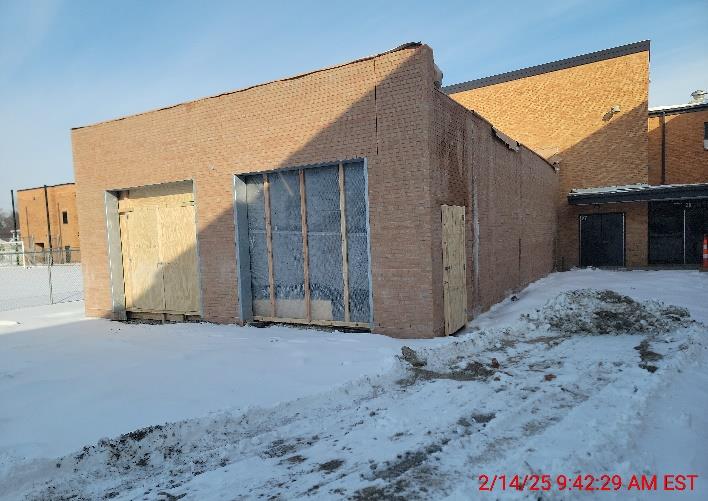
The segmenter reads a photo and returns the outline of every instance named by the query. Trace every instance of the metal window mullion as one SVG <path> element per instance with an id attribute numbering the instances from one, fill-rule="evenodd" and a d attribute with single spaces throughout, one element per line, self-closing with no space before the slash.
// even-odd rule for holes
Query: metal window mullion
<path id="1" fill-rule="evenodd" d="M 276 317 L 275 298 L 275 287 L 274 276 L 273 257 L 272 238 L 271 215 L 270 192 L 270 188 L 268 176 L 267 174 L 263 174 L 264 208 L 265 228 L 268 265 L 269 294 L 271 309 L 271 316 Z"/>
<path id="2" fill-rule="evenodd" d="M 343 293 L 344 313 L 344 321 L 349 323 L 350 319 L 349 292 L 348 261 L 347 231 L 346 216 L 346 207 L 344 179 L 344 170 L 343 163 L 339 162 L 339 191 L 340 213 L 341 246 L 342 258 Z"/>
<path id="3" fill-rule="evenodd" d="M 306 317 L 308 322 L 312 320 L 311 311 L 310 279 L 309 274 L 309 258 L 308 233 L 306 203 L 307 203 L 306 197 L 304 171 L 300 169 L 299 174 L 300 204 L 302 239 L 303 261 L 304 294 Z"/>

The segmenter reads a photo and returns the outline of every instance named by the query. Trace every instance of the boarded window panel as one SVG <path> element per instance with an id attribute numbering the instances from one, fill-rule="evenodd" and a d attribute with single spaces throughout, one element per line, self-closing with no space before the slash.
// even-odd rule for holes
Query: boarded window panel
<path id="1" fill-rule="evenodd" d="M 268 270 L 268 259 L 265 230 L 263 179 L 261 175 L 245 177 L 250 261 L 251 287 L 253 302 L 253 314 L 263 316 L 271 316 Z"/>
<path id="2" fill-rule="evenodd" d="M 347 242 L 348 252 L 349 300 L 350 320 L 354 322 L 369 322 L 371 317 L 370 302 L 369 263 L 367 229 L 367 200 L 365 170 L 363 161 L 344 164 L 345 187 Z"/>
<path id="3" fill-rule="evenodd" d="M 343 321 L 344 315 L 342 266 L 338 174 L 338 166 L 305 170 L 305 180 L 307 207 L 309 262 L 312 320 L 332 320 Z"/>
<path id="4" fill-rule="evenodd" d="M 273 257 L 273 264 L 275 287 L 276 316 L 282 318 L 306 318 L 304 295 L 304 277 L 302 232 L 300 206 L 299 173 L 295 171 L 286 171 L 269 175 Z"/>

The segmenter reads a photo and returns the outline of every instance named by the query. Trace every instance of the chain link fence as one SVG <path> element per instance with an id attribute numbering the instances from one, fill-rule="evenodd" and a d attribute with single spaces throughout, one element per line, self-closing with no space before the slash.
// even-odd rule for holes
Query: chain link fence
<path id="1" fill-rule="evenodd" d="M 79 248 L 67 248 L 24 252 L 6 248 L 0 249 L 0 311 L 4 311 L 28 307 L 83 300 L 83 282 L 81 268 L 81 254 Z"/>

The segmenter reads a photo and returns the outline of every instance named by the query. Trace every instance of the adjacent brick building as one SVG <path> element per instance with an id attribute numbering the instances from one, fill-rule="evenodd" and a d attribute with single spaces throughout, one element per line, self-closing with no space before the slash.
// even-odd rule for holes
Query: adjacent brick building
<path id="1" fill-rule="evenodd" d="M 560 270 L 580 265 L 578 215 L 596 210 L 591 207 L 573 207 L 567 201 L 568 193 L 574 189 L 648 182 L 647 124 L 649 41 L 632 44 L 446 87 L 445 92 L 466 107 L 475 110 L 505 132 L 517 138 L 558 166 L 560 177 L 560 188 L 557 194 L 559 234 L 558 238 L 557 265 Z M 627 266 L 646 265 L 646 218 L 646 207 L 625 205 L 601 210 L 626 212 Z"/>
<path id="2" fill-rule="evenodd" d="M 505 132 L 517 138 L 559 167 L 557 268 L 562 270 L 581 265 L 642 267 L 648 265 L 697 264 L 699 247 L 703 232 L 708 232 L 708 218 L 705 207 L 708 191 L 701 185 L 708 182 L 708 155 L 703 142 L 706 118 L 705 106 L 671 107 L 650 112 L 648 126 L 649 42 L 644 41 L 450 86 L 443 89 L 455 100 L 485 117 Z M 665 115 L 664 168 L 662 172 L 662 139 L 660 123 Z M 690 185 L 650 189 L 651 185 Z M 680 223 L 685 219 L 690 231 L 684 230 Z"/>
<path id="3" fill-rule="evenodd" d="M 51 234 L 51 247 L 56 250 L 55 259 L 63 262 L 67 260 L 74 261 L 79 259 L 78 249 L 80 245 L 78 215 L 76 207 L 76 191 L 74 182 L 50 186 L 45 189 L 40 187 L 17 190 L 18 216 L 18 224 L 25 251 L 36 251 L 49 250 Z"/>
<path id="4" fill-rule="evenodd" d="M 492 127 L 485 119 L 454 102 L 438 88 L 439 77 L 430 47 L 410 43 L 392 51 L 308 74 L 73 130 L 72 138 L 82 250 L 87 315 L 119 318 L 146 311 L 141 297 L 129 299 L 124 276 L 142 265 L 137 256 L 156 252 L 154 271 L 136 273 L 137 279 L 152 277 L 161 285 L 142 284 L 141 294 L 164 304 L 178 299 L 164 298 L 166 280 L 175 280 L 161 248 L 176 232 L 195 224 L 194 245 L 170 259 L 196 261 L 198 310 L 181 311 L 215 322 L 242 322 L 266 316 L 306 323 L 353 324 L 398 337 L 430 337 L 450 332 L 448 312 L 460 299 L 464 320 L 552 270 L 556 230 L 555 198 L 559 187 L 555 168 L 536 153 Z M 337 283 L 318 274 L 329 255 Z M 463 290 L 453 288 L 450 269 L 459 270 L 455 283 L 461 278 Z M 157 307 L 152 313 L 173 315 L 180 309 Z M 320 265 L 302 272 L 303 263 L 312 264 L 313 254 Z M 170 223 L 176 214 L 185 214 L 181 226 Z M 443 219 L 449 205 L 457 220 Z M 136 235 L 132 243 L 125 241 L 125 234 Z M 190 284 L 177 284 L 186 292 Z"/>
<path id="5" fill-rule="evenodd" d="M 654 185 L 663 184 L 687 184 L 708 182 L 708 102 L 671 106 L 662 106 L 649 109 L 648 133 L 649 137 L 649 182 Z"/>
<path id="6" fill-rule="evenodd" d="M 644 41 L 442 88 L 430 47 L 418 43 L 324 70 L 72 130 L 72 138 L 82 241 L 87 315 L 120 318 L 147 314 L 165 318 L 197 316 L 215 322 L 277 321 L 360 327 L 398 337 L 430 337 L 453 332 L 469 318 L 549 271 L 577 266 L 640 266 L 697 263 L 696 242 L 708 228 L 708 129 L 705 104 L 648 110 L 649 41 Z"/>

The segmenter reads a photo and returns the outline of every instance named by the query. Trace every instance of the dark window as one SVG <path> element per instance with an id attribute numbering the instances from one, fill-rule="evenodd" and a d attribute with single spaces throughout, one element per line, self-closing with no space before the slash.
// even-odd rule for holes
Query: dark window
<path id="1" fill-rule="evenodd" d="M 62 220 L 63 224 L 68 224 L 68 213 L 67 211 L 63 211 L 62 214 Z"/>
<path id="2" fill-rule="evenodd" d="M 704 122 L 704 149 L 707 150 L 708 150 L 708 122 Z"/>

